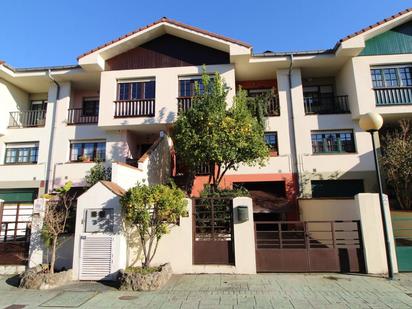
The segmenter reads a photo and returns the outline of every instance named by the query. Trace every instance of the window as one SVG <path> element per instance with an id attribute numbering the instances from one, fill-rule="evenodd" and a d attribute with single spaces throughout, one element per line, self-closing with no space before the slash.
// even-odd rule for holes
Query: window
<path id="1" fill-rule="evenodd" d="M 312 131 L 311 135 L 312 143 L 312 150 L 314 154 L 319 153 L 354 153 L 355 151 L 354 135 L 352 129 L 347 131 Z"/>
<path id="2" fill-rule="evenodd" d="M 372 68 L 371 73 L 372 83 L 374 88 L 385 88 L 404 87 L 408 87 L 412 86 L 412 67 L 403 66 L 401 67 L 377 68 Z"/>
<path id="3" fill-rule="evenodd" d="M 83 161 L 105 161 L 105 149 L 106 145 L 105 142 L 72 142 L 70 146 L 70 161 L 74 162 Z"/>
<path id="4" fill-rule="evenodd" d="M 32 100 L 31 103 L 30 110 L 35 111 L 39 111 L 46 110 L 47 106 L 47 101 L 43 100 Z"/>
<path id="5" fill-rule="evenodd" d="M 149 81 L 127 82 L 118 83 L 118 91 L 117 100 L 122 101 L 134 100 L 155 99 L 155 83 L 154 79 Z"/>
<path id="6" fill-rule="evenodd" d="M 271 154 L 278 154 L 278 143 L 277 132 L 265 132 L 264 135 L 265 141 L 268 146 L 270 150 Z"/>
<path id="7" fill-rule="evenodd" d="M 364 192 L 364 187 L 363 180 L 357 179 L 355 180 L 312 180 L 311 183 L 312 193 L 312 197 L 316 198 L 319 197 L 348 197 L 353 198 L 356 194 Z"/>
<path id="8" fill-rule="evenodd" d="M 203 83 L 201 78 L 199 77 L 194 77 L 190 78 L 183 78 L 179 79 L 179 97 L 190 97 L 194 96 L 195 92 L 195 87 L 196 83 L 198 84 L 200 93 L 203 93 L 204 89 Z"/>
<path id="9" fill-rule="evenodd" d="M 37 163 L 38 157 L 38 143 L 17 143 L 15 144 L 6 144 L 5 164 L 29 164 L 27 163 L 33 164 Z"/>
<path id="10" fill-rule="evenodd" d="M 82 115 L 85 116 L 98 116 L 99 108 L 99 99 L 97 98 L 85 98 L 83 99 L 82 110 Z"/>
<path id="11" fill-rule="evenodd" d="M 332 101 L 334 96 L 333 90 L 333 86 L 329 85 L 324 85 L 326 86 L 304 86 L 303 89 L 304 96 L 304 100 L 306 104 L 314 104 L 319 103 L 319 101 L 325 102 L 326 101 Z"/>

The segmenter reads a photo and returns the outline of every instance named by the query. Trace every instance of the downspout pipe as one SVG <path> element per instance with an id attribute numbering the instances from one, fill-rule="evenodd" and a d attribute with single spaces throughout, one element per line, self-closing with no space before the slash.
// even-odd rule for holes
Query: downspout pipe
<path id="1" fill-rule="evenodd" d="M 55 139 L 56 119 L 58 103 L 58 101 L 60 97 L 60 91 L 61 87 L 60 85 L 55 79 L 52 75 L 52 74 L 51 70 L 48 70 L 48 76 L 52 82 L 56 85 L 56 97 L 52 115 L 52 119 L 50 137 L 49 141 L 48 156 L 46 166 L 46 174 L 45 189 L 45 193 L 49 193 L 49 191 L 53 190 L 53 184 L 50 184 L 50 181 L 53 177 L 52 159 L 53 151 L 53 147 Z"/>
<path id="2" fill-rule="evenodd" d="M 289 93 L 290 111 L 290 119 L 291 123 L 290 130 L 292 142 L 291 144 L 292 148 L 291 150 L 292 154 L 291 156 L 292 164 L 292 174 L 294 175 L 295 189 L 299 197 L 301 195 L 300 180 L 297 149 L 296 137 L 296 133 L 294 111 L 294 105 L 292 91 L 292 75 L 293 63 L 294 59 L 293 54 L 289 54 L 289 61 L 288 78 L 289 90 L 288 95 Z"/>

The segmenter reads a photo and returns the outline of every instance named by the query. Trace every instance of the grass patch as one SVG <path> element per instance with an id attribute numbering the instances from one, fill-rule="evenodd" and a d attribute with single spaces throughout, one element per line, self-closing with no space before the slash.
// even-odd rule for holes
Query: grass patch
<path id="1" fill-rule="evenodd" d="M 125 271 L 127 273 L 137 273 L 143 275 L 151 274 L 152 273 L 156 272 L 160 272 L 162 268 L 163 267 L 159 266 L 157 267 L 144 267 L 146 268 L 140 267 L 127 267 Z"/>

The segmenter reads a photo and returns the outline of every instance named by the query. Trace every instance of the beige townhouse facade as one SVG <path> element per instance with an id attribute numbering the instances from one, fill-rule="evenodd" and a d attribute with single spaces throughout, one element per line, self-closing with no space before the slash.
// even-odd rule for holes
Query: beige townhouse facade
<path id="1" fill-rule="evenodd" d="M 76 65 L 41 68 L 15 68 L 0 61 L 0 199 L 4 200 L 0 213 L 0 241 L 25 239 L 35 198 L 71 180 L 80 193 L 85 185 L 85 175 L 98 160 L 113 168 L 112 182 L 127 190 L 137 181 L 161 182 L 167 177 L 178 177 L 176 160 L 169 152 L 161 165 L 151 162 L 149 157 L 163 145 L 166 152 L 174 147 L 169 139 L 164 146 L 158 137 L 169 133 L 179 113 L 189 108 L 195 82 L 199 81 L 203 68 L 209 75 L 219 71 L 229 88 L 227 102 L 229 106 L 239 86 L 247 90 L 250 96 L 270 92 L 265 138 L 271 150 L 270 159 L 265 167 L 242 166 L 236 171 L 229 171 L 223 182 L 228 187 L 243 185 L 257 196 L 267 196 L 268 202 L 278 199 L 280 203 L 254 217 L 298 220 L 300 216 L 298 201 L 314 198 L 350 198 L 359 193 L 373 193 L 377 191 L 374 161 L 369 133 L 362 131 L 358 124 L 359 116 L 369 112 L 379 112 L 388 126 L 395 124 L 398 120 L 412 117 L 412 12 L 408 9 L 384 21 L 342 39 L 331 50 L 283 53 L 269 52 L 255 55 L 251 45 L 165 18 L 105 44 L 78 57 Z M 207 179 L 198 173 L 191 194 L 197 197 Z M 7 263 L 11 256 L 5 256 L 2 262 Z"/>

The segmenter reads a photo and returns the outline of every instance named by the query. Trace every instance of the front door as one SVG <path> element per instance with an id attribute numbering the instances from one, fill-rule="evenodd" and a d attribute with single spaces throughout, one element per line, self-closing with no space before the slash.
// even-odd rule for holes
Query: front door
<path id="1" fill-rule="evenodd" d="M 233 214 L 232 199 L 216 198 L 200 198 L 193 200 L 193 260 L 193 264 L 209 264 L 234 265 L 233 225 Z"/>

